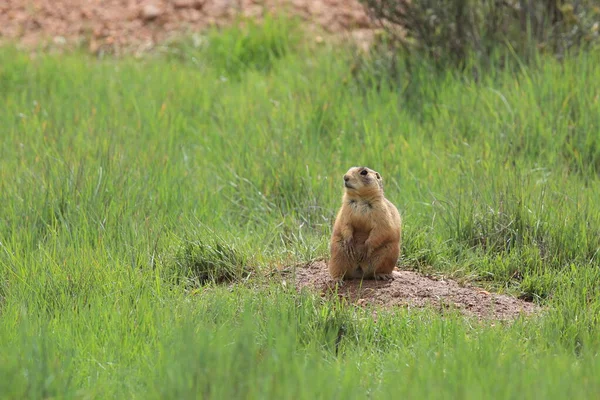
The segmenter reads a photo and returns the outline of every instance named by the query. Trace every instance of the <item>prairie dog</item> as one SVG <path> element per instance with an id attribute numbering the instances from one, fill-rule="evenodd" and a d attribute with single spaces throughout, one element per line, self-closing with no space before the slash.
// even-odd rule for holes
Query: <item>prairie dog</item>
<path id="1" fill-rule="evenodd" d="M 328 266 L 331 277 L 337 280 L 358 278 L 367 279 L 393 279 L 392 273 L 400 254 L 402 223 L 401 217 L 396 207 L 384 197 L 383 180 L 379 173 L 366 167 L 351 167 L 344 176 L 344 193 L 341 207 L 336 218 L 330 243 L 331 256 Z"/>

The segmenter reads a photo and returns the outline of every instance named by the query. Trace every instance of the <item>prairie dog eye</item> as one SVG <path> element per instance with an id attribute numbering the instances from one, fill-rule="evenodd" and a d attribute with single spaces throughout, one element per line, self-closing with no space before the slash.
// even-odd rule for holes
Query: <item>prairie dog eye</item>
<path id="1" fill-rule="evenodd" d="M 381 177 L 379 173 L 376 173 L 376 177 L 377 179 L 381 179 Z"/>
<path id="2" fill-rule="evenodd" d="M 359 173 L 364 176 L 368 174 L 368 171 L 366 170 L 364 170 Z"/>

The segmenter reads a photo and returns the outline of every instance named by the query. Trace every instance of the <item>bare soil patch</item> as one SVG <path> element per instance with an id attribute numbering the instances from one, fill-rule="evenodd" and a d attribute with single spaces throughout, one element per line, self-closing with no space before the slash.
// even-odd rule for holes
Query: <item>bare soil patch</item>
<path id="1" fill-rule="evenodd" d="M 309 26 L 317 27 L 329 33 L 349 32 L 351 36 L 361 37 L 370 33 L 371 23 L 361 4 L 356 0 L 84 0 L 0 0 L 0 41 L 15 41 L 25 46 L 35 46 L 49 42 L 53 45 L 86 44 L 93 53 L 101 50 L 118 52 L 127 51 L 142 51 L 170 38 L 186 33 L 199 32 L 211 26 L 223 26 L 229 24 L 237 17 L 245 17 L 260 21 L 266 14 L 284 13 L 298 17 Z"/>
<path id="2" fill-rule="evenodd" d="M 432 306 L 441 310 L 451 308 L 459 310 L 466 315 L 486 319 L 510 320 L 522 315 L 528 315 L 539 311 L 540 307 L 532 303 L 521 300 L 511 296 L 491 293 L 469 285 L 462 285 L 455 281 L 447 279 L 433 279 L 411 271 L 395 270 L 395 279 L 391 281 L 357 280 L 345 281 L 341 287 L 337 287 L 334 281 L 330 278 L 325 261 L 316 261 L 304 266 L 297 266 L 294 272 L 296 287 L 300 289 L 305 288 L 319 292 L 324 296 L 332 295 L 337 289 L 337 294 L 358 305 L 365 305 L 370 304 L 387 307 L 405 307 L 420 308 Z"/>

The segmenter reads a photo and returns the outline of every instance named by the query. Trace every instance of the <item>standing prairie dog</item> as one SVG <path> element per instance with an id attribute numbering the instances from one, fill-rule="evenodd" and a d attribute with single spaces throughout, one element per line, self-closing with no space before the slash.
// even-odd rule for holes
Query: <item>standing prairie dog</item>
<path id="1" fill-rule="evenodd" d="M 400 252 L 402 225 L 401 217 L 396 207 L 384 197 L 382 177 L 379 173 L 366 167 L 351 167 L 344 176 L 344 184 L 345 188 L 341 207 L 336 218 L 330 244 L 331 257 L 328 266 L 331 277 L 338 280 L 358 278 L 367 279 L 393 279 L 392 273 L 396 265 Z"/>

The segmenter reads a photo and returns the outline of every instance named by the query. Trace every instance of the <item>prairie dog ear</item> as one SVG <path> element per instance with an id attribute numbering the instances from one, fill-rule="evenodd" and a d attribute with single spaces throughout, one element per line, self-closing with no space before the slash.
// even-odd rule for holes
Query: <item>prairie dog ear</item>
<path id="1" fill-rule="evenodd" d="M 383 190 L 383 179 L 381 175 L 377 172 L 375 172 L 375 177 L 376 175 L 377 182 L 380 188 Z"/>

